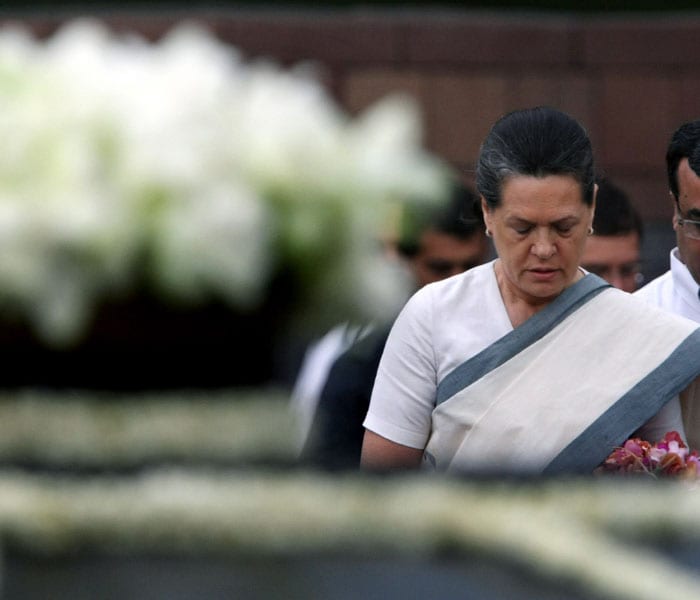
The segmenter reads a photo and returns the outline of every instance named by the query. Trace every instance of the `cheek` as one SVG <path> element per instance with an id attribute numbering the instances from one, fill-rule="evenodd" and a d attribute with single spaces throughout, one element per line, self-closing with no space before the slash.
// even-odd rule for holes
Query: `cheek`
<path id="1" fill-rule="evenodd" d="M 684 260 L 687 264 L 689 262 L 696 265 L 700 265 L 700 240 L 689 239 L 682 235 L 678 235 L 678 246 L 682 251 Z"/>
<path id="2" fill-rule="evenodd" d="M 499 256 L 503 261 L 511 264 L 520 263 L 527 261 L 531 250 L 532 244 L 526 241 L 519 241 L 517 242 L 507 241 L 497 245 L 496 246 L 496 250 Z"/>
<path id="3" fill-rule="evenodd" d="M 581 252 L 582 253 L 585 249 L 586 243 L 588 239 L 587 231 L 585 234 L 581 235 L 577 234 L 571 237 L 562 239 L 562 244 L 569 248 L 573 251 Z"/>
<path id="4" fill-rule="evenodd" d="M 571 258 L 570 262 L 573 263 L 572 266 L 578 267 L 584 254 L 585 250 L 585 243 L 573 245 L 566 251 L 566 255 Z"/>

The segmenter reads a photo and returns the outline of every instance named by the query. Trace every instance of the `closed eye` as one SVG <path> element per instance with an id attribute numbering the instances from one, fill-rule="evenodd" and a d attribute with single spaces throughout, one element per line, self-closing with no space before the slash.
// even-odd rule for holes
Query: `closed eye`
<path id="1" fill-rule="evenodd" d="M 559 233 L 565 235 L 570 234 L 579 221 L 576 219 L 567 218 L 557 222 L 553 223 L 554 229 Z"/>

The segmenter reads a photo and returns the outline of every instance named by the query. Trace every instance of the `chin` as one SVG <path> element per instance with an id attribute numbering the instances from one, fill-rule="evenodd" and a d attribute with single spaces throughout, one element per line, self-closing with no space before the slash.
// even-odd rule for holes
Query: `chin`
<path id="1" fill-rule="evenodd" d="M 561 285 L 561 283 L 549 283 L 545 284 L 537 284 L 528 286 L 527 293 L 533 297 L 542 300 L 552 299 L 557 296 L 563 291 L 565 286 Z"/>

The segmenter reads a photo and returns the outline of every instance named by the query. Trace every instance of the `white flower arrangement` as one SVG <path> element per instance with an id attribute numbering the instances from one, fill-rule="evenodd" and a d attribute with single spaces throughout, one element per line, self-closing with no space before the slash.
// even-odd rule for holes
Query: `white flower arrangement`
<path id="1" fill-rule="evenodd" d="M 18 27 L 0 29 L 0 133 L 6 142 L 0 157 L 0 309 L 29 320 L 40 337 L 53 345 L 71 344 L 87 330 L 100 300 L 144 286 L 167 299 L 195 303 L 216 296 L 245 311 L 260 302 L 274 273 L 288 270 L 301 291 L 307 314 L 325 315 L 350 310 L 365 316 L 394 310 L 405 293 L 405 283 L 396 270 L 377 256 L 377 240 L 394 202 L 440 199 L 445 193 L 448 168 L 421 147 L 421 122 L 416 105 L 406 97 L 389 97 L 352 119 L 333 102 L 311 70 L 300 67 L 286 70 L 268 61 L 245 62 L 237 51 L 191 23 L 177 26 L 155 44 L 133 35 L 119 37 L 94 19 L 68 22 L 48 40 L 39 40 Z"/>

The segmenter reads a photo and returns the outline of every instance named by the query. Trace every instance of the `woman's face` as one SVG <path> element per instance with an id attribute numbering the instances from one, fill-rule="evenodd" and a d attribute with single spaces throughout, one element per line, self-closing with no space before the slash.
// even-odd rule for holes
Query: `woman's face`
<path id="1" fill-rule="evenodd" d="M 496 209 L 489 209 L 482 198 L 482 204 L 486 226 L 492 233 L 495 248 L 501 263 L 506 286 L 517 296 L 531 302 L 538 303 L 558 295 L 575 280 L 588 233 L 592 224 L 594 209 L 583 202 L 581 185 L 570 175 L 554 175 L 539 177 L 521 175 L 508 179 L 502 187 L 501 203 Z"/>

